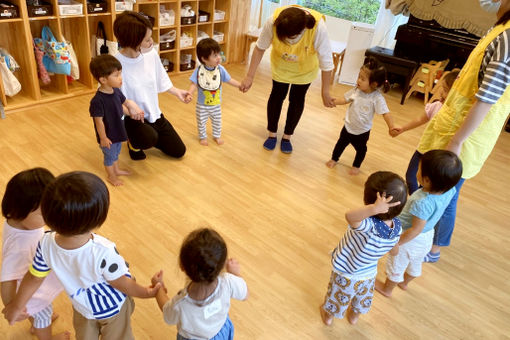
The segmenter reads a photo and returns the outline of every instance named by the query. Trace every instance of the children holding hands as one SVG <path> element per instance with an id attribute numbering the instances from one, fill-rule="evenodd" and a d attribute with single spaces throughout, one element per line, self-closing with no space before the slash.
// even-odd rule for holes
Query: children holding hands
<path id="1" fill-rule="evenodd" d="M 383 95 L 379 89 L 382 87 L 385 93 L 389 90 L 389 84 L 386 78 L 386 69 L 378 63 L 376 59 L 369 57 L 365 61 L 360 71 L 357 81 L 357 86 L 344 94 L 344 97 L 335 100 L 335 104 L 339 105 L 350 104 L 346 114 L 344 127 L 341 131 L 340 136 L 334 148 L 331 159 L 326 164 L 327 167 L 332 168 L 337 164 L 340 157 L 343 152 L 348 145 L 352 144 L 356 151 L 356 155 L 351 168 L 348 174 L 355 175 L 359 174 L 361 165 L 366 155 L 367 149 L 367 144 L 372 126 L 373 118 L 375 114 L 382 114 L 390 133 L 394 127 L 392 118 Z"/>
<path id="2" fill-rule="evenodd" d="M 192 100 L 192 95 L 198 88 L 198 96 L 196 104 L 196 118 L 200 144 L 206 146 L 208 145 L 206 129 L 207 120 L 210 118 L 212 124 L 213 138 L 218 145 L 225 143 L 221 137 L 222 122 L 221 117 L 221 101 L 222 83 L 224 82 L 239 88 L 240 84 L 237 80 L 233 79 L 224 67 L 220 65 L 221 61 L 221 49 L 218 43 L 214 39 L 208 38 L 204 38 L 198 43 L 196 48 L 197 56 L 201 64 L 198 66 L 190 77 L 191 83 L 189 90 L 188 100 Z"/>

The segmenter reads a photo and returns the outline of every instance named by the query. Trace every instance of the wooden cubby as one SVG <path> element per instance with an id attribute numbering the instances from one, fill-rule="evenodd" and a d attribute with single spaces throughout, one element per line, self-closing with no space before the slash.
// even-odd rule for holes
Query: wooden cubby
<path id="1" fill-rule="evenodd" d="M 58 4 L 58 0 L 44 0 L 52 5 L 53 15 L 41 17 L 29 17 L 26 0 L 7 0 L 19 7 L 20 17 L 0 20 L 0 46 L 6 49 L 16 60 L 20 66 L 20 70 L 14 73 L 22 85 L 22 91 L 13 97 L 6 96 L 0 80 L 0 100 L 7 112 L 79 95 L 93 93 L 96 88 L 96 83 L 89 71 L 88 67 L 91 57 L 95 55 L 95 37 L 98 21 L 103 22 L 108 40 L 115 41 L 113 33 L 113 24 L 117 14 L 114 0 L 106 0 L 107 6 L 106 12 L 98 13 L 88 13 L 87 0 L 72 0 L 83 5 L 83 14 L 60 15 Z M 159 47 L 159 36 L 171 30 L 176 30 L 175 48 L 169 50 L 159 51 L 160 56 L 172 62 L 174 66 L 170 74 L 189 73 L 193 70 L 180 72 L 180 54 L 190 54 L 196 62 L 196 46 L 198 29 L 213 37 L 214 30 L 224 32 L 224 41 L 220 44 L 228 62 L 242 61 L 229 58 L 230 51 L 229 33 L 231 29 L 242 30 L 229 24 L 230 13 L 233 0 L 138 0 L 134 5 L 133 10 L 142 12 L 155 18 L 153 36 L 154 44 Z M 80 71 L 80 79 L 71 81 L 66 75 L 51 75 L 51 84 L 43 85 L 38 78 L 38 71 L 32 44 L 33 37 L 41 37 L 41 31 L 45 24 L 49 26 L 58 41 L 64 40 L 71 42 L 77 57 Z M 183 4 L 189 4 L 197 15 L 196 22 L 189 25 L 181 25 L 180 11 Z M 161 26 L 159 21 L 160 5 L 175 12 L 175 25 Z M 180 38 L 183 31 L 193 36 L 193 44 L 189 47 L 180 47 Z M 214 9 L 219 9 L 225 12 L 225 20 L 214 21 Z M 205 22 L 198 22 L 199 9 L 209 13 L 209 20 Z M 249 17 L 249 6 L 245 5 L 242 10 L 245 18 Z M 235 43 L 230 47 L 235 51 Z M 237 3 L 234 10 L 239 11 Z M 242 28 L 243 32 L 237 35 L 243 34 L 246 30 Z"/>

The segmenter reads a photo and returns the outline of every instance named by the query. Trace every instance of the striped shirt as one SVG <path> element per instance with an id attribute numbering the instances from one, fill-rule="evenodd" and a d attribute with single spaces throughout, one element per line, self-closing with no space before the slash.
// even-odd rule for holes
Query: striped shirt
<path id="1" fill-rule="evenodd" d="M 131 277 L 125 261 L 118 253 L 114 243 L 101 236 L 93 234 L 91 239 L 84 245 L 77 249 L 62 249 L 55 241 L 55 232 L 46 232 L 38 244 L 32 265 L 29 270 L 32 275 L 39 277 L 46 277 L 52 270 L 62 284 L 72 303 L 74 308 L 87 319 L 105 319 L 116 315 L 120 310 L 127 296 L 111 286 L 107 281 L 112 281 L 124 276 Z"/>
<path id="2" fill-rule="evenodd" d="M 344 276 L 354 277 L 357 279 L 366 279 L 375 277 L 377 272 L 377 264 L 378 260 L 394 247 L 399 240 L 402 230 L 400 221 L 397 217 L 393 219 L 393 228 L 389 227 L 381 220 L 376 217 L 369 217 L 361 222 L 360 226 L 356 228 L 349 227 L 338 245 L 333 252 L 332 257 L 333 270 L 338 273 Z"/>
<path id="3" fill-rule="evenodd" d="M 475 97 L 480 101 L 491 104 L 496 103 L 503 94 L 506 88 L 510 83 L 510 29 L 507 29 L 489 44 L 484 55 L 478 77 L 479 89 Z"/>

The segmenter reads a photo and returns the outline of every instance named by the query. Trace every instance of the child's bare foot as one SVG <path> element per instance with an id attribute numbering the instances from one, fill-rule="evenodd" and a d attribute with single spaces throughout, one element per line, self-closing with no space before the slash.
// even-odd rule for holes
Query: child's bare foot
<path id="1" fill-rule="evenodd" d="M 384 296 L 389 297 L 391 297 L 392 293 L 391 289 L 389 292 L 386 289 L 386 285 L 382 281 L 376 280 L 375 285 L 375 289 Z"/>
<path id="2" fill-rule="evenodd" d="M 200 144 L 204 146 L 208 146 L 208 142 L 207 139 L 200 139 Z"/>
<path id="3" fill-rule="evenodd" d="M 51 337 L 52 340 L 69 340 L 71 339 L 70 335 L 71 335 L 69 331 L 67 331 L 60 333 L 56 334 Z"/>
<path id="4" fill-rule="evenodd" d="M 354 325 L 356 324 L 358 320 L 360 315 L 359 313 L 355 313 L 350 307 L 349 310 L 347 312 L 347 318 L 350 324 Z"/>
<path id="5" fill-rule="evenodd" d="M 131 172 L 129 170 L 123 169 L 118 169 L 115 174 L 118 176 L 127 176 L 131 175 Z"/>
<path id="6" fill-rule="evenodd" d="M 397 284 L 399 288 L 400 288 L 405 291 L 406 290 L 408 289 L 408 285 L 404 282 L 401 282 Z"/>
<path id="7" fill-rule="evenodd" d="M 325 305 L 322 305 L 319 307 L 320 311 L 321 318 L 323 322 L 326 326 L 330 326 L 331 325 L 333 320 L 333 316 L 325 310 L 324 310 L 323 306 Z"/>
<path id="8" fill-rule="evenodd" d="M 123 184 L 123 182 L 115 176 L 108 176 L 107 178 L 108 182 L 115 186 L 122 186 Z"/>
<path id="9" fill-rule="evenodd" d="M 360 172 L 360 168 L 353 167 L 349 170 L 349 174 L 353 176 L 355 176 L 359 174 Z"/>
<path id="10" fill-rule="evenodd" d="M 215 142 L 219 145 L 220 145 L 224 144 L 224 140 L 223 140 L 220 138 L 214 138 Z"/>
<path id="11" fill-rule="evenodd" d="M 333 160 L 329 160 L 326 164 L 326 165 L 328 168 L 332 168 L 336 166 L 337 164 L 337 162 Z"/>

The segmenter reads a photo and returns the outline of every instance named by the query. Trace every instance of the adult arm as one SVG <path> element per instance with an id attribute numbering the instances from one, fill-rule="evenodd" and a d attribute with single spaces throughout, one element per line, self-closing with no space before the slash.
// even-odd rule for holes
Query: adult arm
<path id="1" fill-rule="evenodd" d="M 377 197 L 376 202 L 372 204 L 366 205 L 360 208 L 351 210 L 346 213 L 345 217 L 351 228 L 355 228 L 359 227 L 362 221 L 367 218 L 379 214 L 388 212 L 389 208 L 400 204 L 400 201 L 390 203 L 393 198 L 392 196 L 386 196 L 385 192 L 383 194 L 377 193 Z"/>
<path id="2" fill-rule="evenodd" d="M 252 55 L 248 71 L 245 77 L 241 82 L 239 89 L 243 92 L 246 92 L 251 88 L 256 71 L 259 65 L 264 54 L 265 50 L 261 49 L 257 46 L 255 46 Z"/>
<path id="3" fill-rule="evenodd" d="M 475 102 L 471 108 L 462 124 L 453 137 L 447 147 L 447 149 L 459 155 L 462 147 L 463 142 L 475 131 L 484 119 L 492 106 L 492 104 L 483 102 L 476 99 Z M 499 131 L 495 132 L 493 133 L 499 133 Z"/>
<path id="4" fill-rule="evenodd" d="M 324 106 L 329 107 L 335 107 L 335 100 L 330 93 L 330 89 L 331 79 L 333 75 L 332 72 L 334 67 L 331 44 L 329 39 L 325 22 L 321 19 L 318 24 L 314 39 L 314 48 L 317 52 L 319 62 L 319 66 L 321 70 L 321 93 Z"/>
<path id="5" fill-rule="evenodd" d="M 332 74 L 331 70 L 326 71 L 322 70 L 321 73 L 321 90 L 322 98 L 324 106 L 329 107 L 335 107 L 335 98 L 332 97 L 330 93 L 330 86 Z"/>
<path id="6" fill-rule="evenodd" d="M 131 119 L 137 120 L 141 120 L 141 122 L 144 122 L 144 111 L 132 100 L 128 99 L 126 99 L 122 106 L 128 109 L 128 114 L 126 115 L 129 115 Z"/>
<path id="7" fill-rule="evenodd" d="M 191 95 L 188 91 L 172 86 L 167 92 L 175 96 L 182 102 L 187 104 L 188 103 L 191 101 Z"/>

